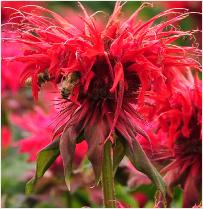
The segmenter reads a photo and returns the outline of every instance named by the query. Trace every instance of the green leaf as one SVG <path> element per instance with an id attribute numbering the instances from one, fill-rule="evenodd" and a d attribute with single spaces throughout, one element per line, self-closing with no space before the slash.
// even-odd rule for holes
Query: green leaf
<path id="1" fill-rule="evenodd" d="M 125 148 L 118 138 L 116 136 L 115 144 L 113 148 L 113 168 L 114 176 L 116 172 L 119 165 L 121 161 L 125 155 Z"/>
<path id="2" fill-rule="evenodd" d="M 28 157 L 26 154 L 19 154 L 19 151 L 18 151 L 14 149 L 12 147 L 7 156 L 2 159 L 1 166 L 1 172 L 2 170 L 1 177 L 1 188 L 2 194 L 6 194 L 10 196 L 11 196 L 17 193 L 23 193 L 25 188 L 25 185 L 22 176 L 28 171 L 35 168 L 34 163 L 31 162 L 27 163 Z"/>
<path id="3" fill-rule="evenodd" d="M 58 140 L 55 140 L 46 147 L 39 152 L 37 156 L 36 169 L 35 176 L 28 182 L 27 182 L 25 190 L 26 194 L 28 194 L 32 193 L 35 185 L 39 179 L 43 176 L 46 171 L 52 164 L 55 161 L 59 154 L 59 143 L 60 139 L 56 139 Z"/>
<path id="4" fill-rule="evenodd" d="M 123 186 L 119 184 L 118 183 L 115 187 L 116 191 L 116 196 L 118 200 L 123 202 L 129 206 L 133 208 L 138 208 L 138 204 L 134 198 L 132 197 L 128 191 L 128 188 Z"/>
<path id="5" fill-rule="evenodd" d="M 157 170 L 150 161 L 143 150 L 139 143 L 135 140 L 133 140 L 132 143 L 132 147 L 128 146 L 126 146 L 126 154 L 131 162 L 134 166 L 137 169 L 148 176 L 156 186 L 158 189 L 162 194 L 165 200 L 166 194 L 166 185 L 162 177 Z"/>

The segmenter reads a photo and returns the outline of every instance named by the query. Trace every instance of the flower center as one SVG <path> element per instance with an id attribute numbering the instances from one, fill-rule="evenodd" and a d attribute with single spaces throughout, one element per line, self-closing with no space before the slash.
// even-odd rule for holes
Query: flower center
<path id="1" fill-rule="evenodd" d="M 202 152 L 202 144 L 200 139 L 201 137 L 201 124 L 199 123 L 195 113 L 194 115 L 190 121 L 189 126 L 191 133 L 190 131 L 190 136 L 187 138 L 182 135 L 176 140 L 175 147 L 175 154 L 181 156 L 185 156 L 197 154 L 201 156 Z"/>
<path id="2" fill-rule="evenodd" d="M 112 83 L 109 72 L 109 67 L 107 63 L 104 59 L 103 57 L 98 57 L 96 62 L 93 66 L 92 71 L 94 73 L 94 77 L 91 82 L 89 88 L 88 93 L 88 97 L 89 97 L 94 100 L 107 99 L 108 97 L 108 99 L 112 98 L 113 95 L 110 94 L 109 90 L 111 87 Z"/>
<path id="3" fill-rule="evenodd" d="M 75 72 L 71 73 L 67 76 L 61 81 L 61 95 L 63 99 L 68 99 L 71 94 L 76 86 L 79 86 L 79 93 L 78 100 L 80 103 L 87 98 L 91 101 L 96 102 L 100 102 L 104 101 L 108 102 L 109 106 L 113 107 L 116 103 L 116 99 L 117 97 L 115 93 L 111 93 L 110 90 L 112 86 L 117 75 L 111 75 L 117 72 L 111 72 L 110 69 L 109 64 L 104 56 L 98 56 L 91 70 L 93 76 L 90 80 L 87 91 L 85 91 L 85 85 L 87 84 L 82 85 L 82 76 L 79 72 Z M 123 100 L 126 102 L 131 102 L 135 103 L 139 91 L 140 83 L 141 83 L 138 75 L 133 71 L 128 69 L 132 63 L 126 63 L 123 65 L 124 81 L 124 95 Z M 116 63 L 114 59 L 110 59 L 110 63 L 113 69 Z"/>

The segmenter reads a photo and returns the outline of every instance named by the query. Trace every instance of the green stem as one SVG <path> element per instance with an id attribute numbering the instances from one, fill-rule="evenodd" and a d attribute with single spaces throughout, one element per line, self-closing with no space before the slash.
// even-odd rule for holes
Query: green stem
<path id="1" fill-rule="evenodd" d="M 112 162 L 113 162 L 112 158 L 111 147 L 111 143 L 109 140 L 105 143 L 104 148 L 104 153 L 102 169 L 102 181 L 103 193 L 103 197 L 104 207 L 109 208 L 116 208 L 115 190 L 114 185 L 113 168 Z"/>
<path id="2" fill-rule="evenodd" d="M 71 199 L 71 195 L 70 191 L 67 191 L 67 208 L 71 208 L 72 206 Z"/>

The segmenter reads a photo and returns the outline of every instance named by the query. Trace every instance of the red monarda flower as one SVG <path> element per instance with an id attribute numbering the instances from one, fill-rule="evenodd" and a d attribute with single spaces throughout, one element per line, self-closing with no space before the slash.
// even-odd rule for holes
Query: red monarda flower
<path id="1" fill-rule="evenodd" d="M 57 14 L 45 8 L 33 6 L 33 12 L 24 12 L 25 6 L 14 13 L 10 22 L 4 25 L 4 29 L 16 32 L 16 42 L 24 43 L 24 56 L 8 58 L 7 61 L 17 61 L 27 64 L 21 75 L 21 83 L 24 83 L 27 79 L 31 79 L 33 94 L 36 101 L 42 81 L 49 81 L 58 86 L 58 90 L 61 94 L 61 109 L 58 120 L 61 125 L 56 129 L 54 139 L 61 134 L 60 149 L 66 171 L 68 177 L 70 170 L 76 142 L 78 144 L 81 134 L 88 143 L 88 156 L 93 166 L 97 179 L 100 177 L 103 154 L 103 146 L 107 140 L 116 141 L 116 136 L 120 136 L 129 149 L 137 147 L 135 137 L 138 133 L 148 137 L 139 125 L 143 120 L 137 110 L 141 106 L 148 105 L 145 100 L 145 95 L 149 95 L 158 108 L 159 100 L 164 100 L 170 93 L 170 86 L 173 81 L 174 74 L 169 72 L 173 69 L 181 73 L 189 70 L 187 68 L 199 69 L 199 64 L 196 59 L 200 54 L 199 50 L 194 47 L 180 47 L 173 44 L 177 39 L 187 35 L 192 36 L 192 32 L 188 31 L 184 32 L 174 27 L 173 24 L 183 19 L 189 15 L 187 9 L 171 9 L 163 12 L 144 22 L 136 20 L 139 13 L 148 3 L 143 4 L 125 21 L 119 20 L 122 7 L 121 2 L 116 2 L 115 8 L 102 32 L 98 30 L 93 18 L 94 15 L 88 15 L 84 7 L 80 4 L 84 14 L 82 18 L 84 25 L 83 29 L 79 29 Z M 154 24 L 160 18 L 166 18 L 162 23 Z M 21 19 L 20 23 L 15 24 L 15 20 Z M 142 163 L 140 170 L 145 170 Z"/>
<path id="2" fill-rule="evenodd" d="M 172 99 L 171 104 L 172 109 L 162 114 L 160 118 L 161 129 L 168 131 L 168 147 L 172 152 L 171 159 L 171 163 L 165 167 L 161 172 L 166 173 L 165 178 L 169 186 L 173 187 L 180 184 L 184 190 L 183 207 L 191 207 L 196 204 L 198 204 L 200 200 L 201 184 L 202 180 L 201 176 L 202 168 L 202 136 L 201 138 L 202 130 L 202 92 L 201 81 L 196 77 L 194 83 L 191 83 L 191 86 L 182 87 Z"/>
<path id="3" fill-rule="evenodd" d="M 172 189 L 179 184 L 184 189 L 183 207 L 191 207 L 196 204 L 198 204 L 200 200 L 201 186 L 202 180 L 201 176 L 202 168 L 202 136 L 201 138 L 202 130 L 202 91 L 201 82 L 197 76 L 193 77 L 191 72 L 187 72 L 187 77 L 182 77 L 184 82 L 179 82 L 174 88 L 173 96 L 169 99 L 169 106 L 165 106 L 165 111 L 161 113 L 155 121 L 153 128 L 149 131 L 154 134 L 150 136 L 151 140 L 152 152 L 148 143 L 140 138 L 140 142 L 150 158 L 160 165 L 162 169 L 161 172 L 165 175 L 165 179 L 168 185 Z"/>

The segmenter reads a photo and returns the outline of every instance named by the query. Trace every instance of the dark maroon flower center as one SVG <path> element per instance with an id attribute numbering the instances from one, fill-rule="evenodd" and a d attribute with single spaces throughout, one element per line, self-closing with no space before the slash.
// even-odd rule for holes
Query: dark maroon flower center
<path id="1" fill-rule="evenodd" d="M 109 67 L 107 62 L 106 61 L 103 57 L 98 57 L 96 62 L 93 66 L 92 70 L 94 74 L 94 77 L 91 82 L 88 91 L 88 95 L 91 99 L 95 100 L 106 99 L 113 99 L 113 95 L 111 94 L 110 94 L 109 90 L 111 87 L 112 83 L 109 71 Z"/>
<path id="2" fill-rule="evenodd" d="M 61 92 L 63 96 L 64 100 L 65 98 L 66 100 L 71 93 L 70 89 L 72 90 L 72 89 L 77 86 L 75 84 L 79 85 L 80 89 L 79 93 L 78 100 L 80 103 L 85 99 L 89 98 L 88 99 L 94 103 L 96 102 L 100 102 L 102 103 L 104 101 L 110 104 L 108 105 L 113 106 L 109 103 L 112 103 L 114 106 L 116 103 L 116 96 L 115 92 L 110 92 L 110 90 L 113 84 L 113 82 L 115 78 L 112 78 L 112 76 L 117 76 L 110 73 L 112 73 L 110 69 L 109 63 L 107 63 L 106 58 L 103 56 L 98 56 L 91 70 L 93 73 L 93 77 L 90 82 L 88 88 L 86 92 L 84 90 L 84 86 L 81 82 L 80 78 L 82 78 L 82 77 L 75 75 L 79 72 L 75 72 L 70 76 L 74 79 L 67 77 L 64 84 L 64 86 L 67 88 L 63 88 Z M 124 96 L 123 100 L 127 102 L 131 102 L 135 103 L 139 90 L 140 84 L 140 80 L 138 75 L 134 72 L 128 70 L 132 63 L 127 63 L 123 65 L 124 77 Z M 113 69 L 116 63 L 114 59 L 110 59 L 110 63 L 112 67 Z M 80 80 L 79 82 L 75 82 L 75 78 L 76 77 Z M 71 82 L 72 79 L 74 82 Z"/>
<path id="3" fill-rule="evenodd" d="M 108 64 L 104 58 L 103 57 L 99 57 L 94 65 L 92 69 L 95 75 L 89 86 L 88 94 L 91 98 L 95 100 L 102 99 L 108 99 L 112 100 L 116 97 L 109 91 L 113 84 L 113 81 L 110 74 L 110 69 Z M 131 64 L 132 63 L 127 63 L 123 65 L 124 75 L 125 90 L 124 91 L 124 99 L 136 99 L 140 85 L 140 80 L 138 76 L 135 72 L 130 72 L 129 73 L 128 68 Z M 115 60 L 110 60 L 113 68 L 115 64 Z"/>
<path id="4" fill-rule="evenodd" d="M 200 157 L 202 154 L 202 150 L 201 131 L 201 125 L 198 121 L 197 116 L 197 114 L 194 114 L 189 123 L 190 134 L 188 138 L 181 135 L 175 142 L 174 151 L 175 149 L 175 155 L 178 156 L 185 157 L 190 155 L 193 156 L 199 155 Z"/>

